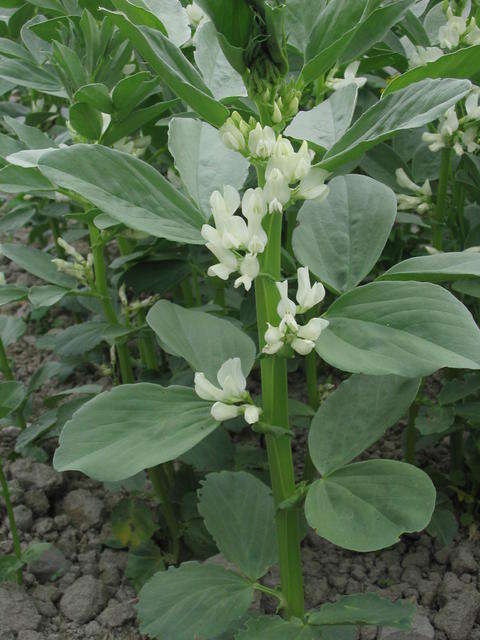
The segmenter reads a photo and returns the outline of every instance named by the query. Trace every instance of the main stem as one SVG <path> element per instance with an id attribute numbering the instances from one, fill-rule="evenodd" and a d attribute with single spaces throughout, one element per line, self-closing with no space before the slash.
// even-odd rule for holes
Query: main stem
<path id="1" fill-rule="evenodd" d="M 0 460 L 0 484 L 3 494 L 9 521 L 10 529 L 12 536 L 15 556 L 20 560 L 22 555 L 19 537 L 10 496 L 8 485 L 4 473 L 1 458 Z M 18 584 L 22 584 L 22 573 L 21 569 L 18 569 L 17 574 L 17 580 Z"/>
<path id="2" fill-rule="evenodd" d="M 437 196 L 436 208 L 433 223 L 433 247 L 441 252 L 443 248 L 443 225 L 445 224 L 447 200 L 447 195 L 451 155 L 452 151 L 448 146 L 442 150 L 441 165 Z"/>
<path id="3" fill-rule="evenodd" d="M 94 260 L 95 282 L 96 289 L 102 304 L 106 318 L 111 325 L 119 325 L 116 313 L 109 294 L 103 245 L 99 230 L 97 229 L 92 220 L 89 224 L 90 241 Z M 116 340 L 116 346 L 122 380 L 124 384 L 134 383 L 134 379 L 132 367 L 127 345 Z"/>
<path id="4" fill-rule="evenodd" d="M 288 617 L 304 618 L 304 602 L 299 523 L 299 515 L 296 509 L 277 510 L 276 517 L 281 585 L 286 605 L 286 613 Z M 281 253 L 282 215 L 277 213 L 268 215 L 268 243 L 265 251 L 262 255 L 262 275 L 258 276 L 255 282 L 256 306 L 260 348 L 265 345 L 264 337 L 268 322 L 278 325 L 278 315 L 276 309 L 278 294 L 275 284 L 281 277 L 280 259 Z M 286 359 L 280 357 L 270 356 L 261 360 L 263 415 L 265 422 L 277 426 L 288 428 L 288 392 Z M 272 488 L 276 506 L 291 496 L 295 489 L 294 468 L 290 436 L 265 435 Z"/>

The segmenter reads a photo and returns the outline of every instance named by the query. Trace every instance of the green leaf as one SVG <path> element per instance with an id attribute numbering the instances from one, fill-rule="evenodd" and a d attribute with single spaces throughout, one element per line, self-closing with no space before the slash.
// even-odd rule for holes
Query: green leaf
<path id="1" fill-rule="evenodd" d="M 156 572 L 165 570 L 165 566 L 162 553 L 159 547 L 153 541 L 149 540 L 129 551 L 127 565 L 125 573 L 126 577 L 132 582 L 137 592 Z"/>
<path id="2" fill-rule="evenodd" d="M 192 119 L 182 118 L 174 118 L 170 121 L 169 130 L 169 150 L 174 158 L 175 165 L 189 194 L 198 205 L 207 221 L 211 215 L 210 197 L 213 191 L 217 189 L 223 191 L 224 185 L 231 185 L 237 189 L 241 189 L 247 177 L 250 163 L 238 153 L 227 148 L 223 143 L 217 130 L 207 123 Z"/>
<path id="3" fill-rule="evenodd" d="M 309 451 L 314 464 L 322 475 L 328 474 L 350 462 L 383 435 L 387 429 L 396 423 L 405 413 L 416 397 L 419 387 L 419 379 L 410 379 L 394 376 L 374 376 L 354 375 L 345 381 L 323 402 L 312 421 L 309 436 Z"/>
<path id="4" fill-rule="evenodd" d="M 319 202 L 314 200 L 306 202 L 300 210 L 298 217 L 298 225 L 293 234 L 293 244 L 295 255 L 300 262 L 305 265 L 328 287 L 336 292 L 344 292 L 354 288 L 371 270 L 377 261 L 387 241 L 395 220 L 397 205 L 395 194 L 390 188 L 366 176 L 358 175 L 348 175 L 334 178 L 329 184 L 330 191 L 327 198 Z"/>
<path id="5" fill-rule="evenodd" d="M 96 109 L 86 102 L 76 102 L 69 108 L 69 120 L 71 125 L 76 132 L 88 140 L 97 141 L 101 136 L 103 124 L 103 120 L 101 112 Z"/>
<path id="6" fill-rule="evenodd" d="M 67 97 L 65 90 L 57 75 L 52 72 L 50 67 L 45 68 L 23 60 L 3 58 L 0 61 L 0 78 L 20 86 L 63 98 Z"/>
<path id="7" fill-rule="evenodd" d="M 226 58 L 219 43 L 214 25 L 211 21 L 206 21 L 197 28 L 194 37 L 195 51 L 194 53 L 195 61 L 202 75 L 204 82 L 218 101 L 224 98 L 243 96 L 247 96 L 247 91 L 243 82 L 241 75 L 234 70 Z"/>
<path id="8" fill-rule="evenodd" d="M 446 508 L 437 506 L 435 510 L 427 530 L 430 535 L 435 538 L 444 546 L 448 546 L 452 544 L 458 532 L 459 528 L 456 517 L 452 511 Z"/>
<path id="9" fill-rule="evenodd" d="M 172 107 L 180 103 L 179 99 L 175 99 L 170 101 L 162 102 L 141 109 L 137 109 L 132 113 L 128 115 L 122 120 L 112 120 L 101 138 L 101 143 L 107 146 L 113 144 L 122 138 L 130 135 L 134 133 L 139 129 L 157 119 Z"/>
<path id="10" fill-rule="evenodd" d="M 54 187 L 49 180 L 45 177 L 35 167 L 28 167 L 9 165 L 0 169 L 0 191 L 13 194 L 22 193 L 28 193 L 38 191 L 53 191 Z"/>
<path id="11" fill-rule="evenodd" d="M 121 542 L 124 547 L 130 547 L 135 548 L 149 540 L 158 527 L 155 523 L 150 509 L 145 502 L 132 498 L 125 498 L 113 507 L 111 518 L 112 533 Z"/>
<path id="12" fill-rule="evenodd" d="M 70 289 L 76 286 L 77 282 L 74 278 L 58 271 L 52 261 L 51 256 L 43 251 L 19 244 L 13 244 L 5 243 L 0 245 L 0 250 L 3 255 L 23 269 L 37 277 L 57 285 L 60 287 L 65 287 Z"/>
<path id="13" fill-rule="evenodd" d="M 333 147 L 327 153 L 319 165 L 326 169 L 333 170 L 350 161 L 359 157 L 366 151 L 383 141 L 394 136 L 397 132 L 418 128 L 436 119 L 468 93 L 472 84 L 466 80 L 444 79 L 427 79 L 411 85 L 393 95 L 386 96 L 366 111 Z"/>
<path id="14" fill-rule="evenodd" d="M 473 374 L 467 375 L 459 379 L 454 379 L 449 381 L 444 385 L 437 398 L 438 402 L 442 405 L 446 405 L 458 402 L 480 390 L 480 375 L 474 372 Z"/>
<path id="15" fill-rule="evenodd" d="M 198 510 L 204 521 L 207 529 L 215 540 L 220 551 L 226 558 L 240 569 L 242 573 L 253 581 L 257 580 L 265 574 L 270 567 L 278 561 L 274 502 L 270 489 L 254 476 L 244 472 L 232 472 L 224 471 L 220 473 L 209 474 L 203 482 L 199 494 Z"/>
<path id="16" fill-rule="evenodd" d="M 219 566 L 189 562 L 177 568 L 171 568 L 167 571 L 157 573 L 142 589 L 139 595 L 138 613 L 141 633 L 153 637 L 157 637 L 163 640 L 191 640 L 196 637 L 213 638 L 227 630 L 245 614 L 249 607 L 253 598 L 253 588 L 250 583 L 238 575 Z"/>
<path id="17" fill-rule="evenodd" d="M 0 419 L 5 417 L 17 409 L 21 404 L 25 397 L 25 388 L 21 382 L 11 381 L 0 383 Z"/>
<path id="18" fill-rule="evenodd" d="M 245 51 L 249 45 L 253 34 L 254 20 L 253 12 L 245 0 L 199 0 L 198 3 L 211 19 L 218 33 L 218 39 L 228 61 L 239 74 L 244 75 L 246 71 Z"/>
<path id="19" fill-rule="evenodd" d="M 214 126 L 219 127 L 224 123 L 228 116 L 228 109 L 214 99 L 197 71 L 180 50 L 161 33 L 148 27 L 135 25 L 122 14 L 106 12 L 125 37 L 129 38 L 134 46 L 145 60 L 174 93 L 183 100 L 205 120 Z"/>
<path id="20" fill-rule="evenodd" d="M 471 401 L 460 404 L 455 407 L 455 413 L 460 416 L 470 421 L 475 424 L 478 424 L 480 421 L 480 402 Z"/>
<path id="21" fill-rule="evenodd" d="M 410 258 L 395 265 L 377 279 L 380 280 L 410 280 L 427 281 L 436 283 L 452 281 L 462 278 L 476 278 L 480 277 L 480 254 L 468 251 L 462 252 L 451 252 Z"/>
<path id="22" fill-rule="evenodd" d="M 170 354 L 182 357 L 188 362 L 195 372 L 204 372 L 210 381 L 216 383 L 218 371 L 224 362 L 231 358 L 239 357 L 242 363 L 242 372 L 247 377 L 255 361 L 256 349 L 255 344 L 247 335 L 228 320 L 223 318 L 219 318 L 207 313 L 191 309 L 187 309 L 166 300 L 161 300 L 154 305 L 147 315 L 147 322 L 158 336 L 164 349 Z"/>
<path id="23" fill-rule="evenodd" d="M 226 429 L 219 427 L 206 438 L 200 442 L 192 449 L 181 456 L 180 460 L 184 463 L 193 466 L 195 470 L 206 472 L 220 471 L 225 469 L 233 467 L 235 447 Z"/>
<path id="24" fill-rule="evenodd" d="M 431 406 L 422 406 L 415 422 L 415 427 L 423 437 L 445 432 L 453 425 L 455 413 L 452 407 Z"/>
<path id="25" fill-rule="evenodd" d="M 87 103 L 93 108 L 104 113 L 112 114 L 114 109 L 112 99 L 110 96 L 108 89 L 103 83 L 93 83 L 91 84 L 85 85 L 79 89 L 75 94 L 74 99 L 76 103 Z"/>
<path id="26" fill-rule="evenodd" d="M 23 320 L 14 316 L 1 315 L 0 318 L 0 337 L 5 346 L 15 343 L 19 338 L 23 336 L 26 331 L 27 326 Z"/>
<path id="27" fill-rule="evenodd" d="M 4 121 L 8 129 L 11 130 L 28 149 L 47 149 L 56 145 L 52 139 L 37 128 L 22 123 L 17 119 L 5 116 Z"/>
<path id="28" fill-rule="evenodd" d="M 13 285 L 0 285 L 0 306 L 25 299 L 27 295 L 27 289 L 22 287 L 18 287 Z"/>
<path id="29" fill-rule="evenodd" d="M 140 471 L 177 458 L 190 449 L 216 429 L 219 423 L 213 420 L 210 414 L 211 403 L 200 400 L 192 389 L 181 387 L 164 388 L 156 384 L 140 383 L 132 385 L 123 385 L 101 394 L 84 404 L 66 424 L 61 434 L 53 465 L 58 471 L 78 470 L 95 479 L 105 481 L 118 481 L 132 476 Z"/>
<path id="30" fill-rule="evenodd" d="M 24 563 L 21 559 L 18 559 L 15 555 L 11 554 L 12 555 L 4 555 L 0 556 L 0 582 L 8 581 L 16 579 L 16 575 L 17 571 L 23 567 Z"/>
<path id="31" fill-rule="evenodd" d="M 45 334 L 37 340 L 37 344 L 38 348 L 54 350 L 60 356 L 67 357 L 82 356 L 89 351 L 95 348 L 104 341 L 112 342 L 115 338 L 128 334 L 129 330 L 119 325 L 112 325 L 108 322 L 92 321 L 88 321 L 80 324 L 70 326 L 58 332 Z"/>
<path id="32" fill-rule="evenodd" d="M 145 71 L 141 71 L 121 79 L 114 88 L 112 94 L 112 100 L 115 109 L 124 115 L 130 113 L 134 108 L 142 103 L 148 97 L 159 91 L 159 84 L 157 80 L 153 78 L 149 72 Z"/>
<path id="33" fill-rule="evenodd" d="M 318 640 L 318 630 L 303 624 L 299 621 L 287 621 L 277 616 L 263 616 L 247 621 L 246 628 L 239 632 L 235 636 L 235 640 Z"/>
<path id="34" fill-rule="evenodd" d="M 320 14 L 324 9 L 328 0 L 319 0 L 315 3 L 310 0 L 289 0 L 286 5 L 285 14 L 285 30 L 288 35 L 288 44 L 294 46 L 299 52 L 304 52 L 310 39 L 311 33 L 317 19 Z"/>
<path id="35" fill-rule="evenodd" d="M 159 19 L 166 30 L 168 37 L 175 45 L 179 47 L 189 40 L 191 36 L 191 30 L 189 25 L 188 16 L 179 0 L 136 0 L 134 4 L 143 7 Z"/>
<path id="36" fill-rule="evenodd" d="M 72 93 L 84 85 L 88 84 L 88 79 L 86 70 L 75 50 L 59 42 L 54 41 L 52 50 L 54 59 L 59 67 L 59 71 L 65 79 L 66 88 Z"/>
<path id="37" fill-rule="evenodd" d="M 480 369 L 480 332 L 468 310 L 451 294 L 436 284 L 413 282 L 375 282 L 358 288 L 343 295 L 333 303 L 324 316 L 331 323 L 317 341 L 316 348 L 320 356 L 333 366 L 346 371 L 377 375 L 392 374 L 414 377 L 428 375 L 443 367 Z"/>
<path id="38" fill-rule="evenodd" d="M 480 281 L 476 279 L 463 279 L 455 281 L 452 285 L 452 289 L 457 292 L 476 298 L 480 298 Z"/>
<path id="39" fill-rule="evenodd" d="M 310 624 L 319 625 L 336 625 L 340 624 L 384 626 L 408 630 L 411 626 L 415 612 L 415 607 L 412 603 L 404 601 L 392 602 L 373 593 L 343 596 L 336 602 L 322 605 L 318 611 L 308 612 L 307 617 Z"/>
<path id="40" fill-rule="evenodd" d="M 77 193 L 100 209 L 128 227 L 170 240 L 195 244 L 204 244 L 199 231 L 204 221 L 200 212 L 155 169 L 137 158 L 99 145 L 74 145 L 70 147 L 48 152 L 39 159 L 39 169 L 59 186 Z"/>
<path id="41" fill-rule="evenodd" d="M 445 54 L 435 61 L 414 68 L 401 75 L 394 78 L 386 87 L 383 95 L 385 96 L 404 88 L 411 84 L 425 79 L 447 78 L 472 79 L 480 73 L 480 45 L 460 49 L 454 52 Z"/>
<path id="42" fill-rule="evenodd" d="M 435 505 L 435 489 L 428 475 L 414 466 L 391 460 L 370 460 L 366 462 L 354 463 L 333 472 L 311 485 L 305 503 L 305 511 L 307 519 L 318 535 L 343 548 L 354 551 L 367 552 L 386 548 L 398 542 L 400 535 L 422 530 L 429 524 Z M 335 624 L 339 624 L 342 620 L 335 619 Z"/>
<path id="43" fill-rule="evenodd" d="M 35 307 L 47 307 L 52 306 L 61 300 L 66 295 L 71 292 L 67 289 L 56 285 L 46 285 L 44 286 L 32 286 L 28 293 L 28 298 L 31 304 Z"/>
<path id="44" fill-rule="evenodd" d="M 329 149 L 340 139 L 350 126 L 354 113 L 357 101 L 358 89 L 355 84 L 351 84 L 335 92 L 331 96 L 309 111 L 300 111 L 285 130 L 285 135 L 300 140 L 306 140 L 324 149 Z"/>

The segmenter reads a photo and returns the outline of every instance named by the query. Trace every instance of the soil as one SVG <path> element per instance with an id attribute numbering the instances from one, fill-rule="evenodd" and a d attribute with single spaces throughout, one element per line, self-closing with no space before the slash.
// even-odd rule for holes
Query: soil
<path id="1" fill-rule="evenodd" d="M 52 547 L 45 558 L 25 570 L 23 587 L 0 585 L 0 640 L 73 640 L 102 639 L 135 640 L 141 638 L 135 618 L 136 592 L 125 577 L 126 551 L 109 549 L 105 544 L 110 535 L 109 514 L 122 495 L 107 490 L 104 486 L 76 473 L 56 474 L 49 465 L 27 459 L 17 459 L 6 463 L 5 467 L 20 528 L 22 547 L 38 541 L 51 543 Z M 358 635 L 359 640 L 480 640 L 480 595 L 479 590 L 480 547 L 472 530 L 461 529 L 452 546 L 445 547 L 425 533 L 403 537 L 397 546 L 380 552 L 361 554 L 340 550 L 309 531 L 303 543 L 303 555 L 306 598 L 309 609 L 333 600 L 341 594 L 375 591 L 393 598 L 407 598 L 419 605 L 414 630 L 404 633 L 365 627 Z M 33 336 L 28 333 L 7 352 L 14 362 L 17 379 L 26 382 L 50 354 L 36 349 Z M 404 424 L 400 423 L 362 457 L 402 458 L 401 434 Z M 4 461 L 13 451 L 19 429 L 8 427 L 0 431 L 0 453 Z M 5 509 L 0 505 L 0 555 L 13 551 Z M 448 445 L 443 442 L 428 453 L 428 463 L 441 470 L 448 462 Z M 33 284 L 34 279 L 9 264 L 6 281 Z M 35 412 L 40 410 L 44 398 L 62 389 L 50 380 L 37 395 Z M 84 369 L 67 387 L 96 381 L 94 373 Z M 305 450 L 305 433 L 300 431 L 294 443 L 296 458 L 300 461 Z M 69 318 L 56 310 L 46 319 L 58 325 L 68 324 Z M 278 578 L 275 568 L 264 578 L 267 584 L 274 585 Z M 259 605 L 262 610 L 273 613 L 272 603 L 265 597 Z M 15 305 L 8 311 L 20 315 L 26 313 L 26 307 Z M 55 441 L 49 440 L 48 455 L 53 453 Z"/>

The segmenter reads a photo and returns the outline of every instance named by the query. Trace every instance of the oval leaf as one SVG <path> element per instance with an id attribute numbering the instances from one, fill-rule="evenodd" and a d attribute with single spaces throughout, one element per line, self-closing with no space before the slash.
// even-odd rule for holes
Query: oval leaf
<path id="1" fill-rule="evenodd" d="M 475 252 L 466 251 L 462 252 L 451 252 L 410 258 L 393 266 L 388 271 L 378 278 L 378 280 L 410 280 L 427 281 L 436 283 L 457 280 L 460 278 L 476 278 L 480 277 L 480 254 Z"/>
<path id="2" fill-rule="evenodd" d="M 308 522 L 316 531 L 318 535 L 343 548 L 355 551 L 364 552 L 374 551 L 391 546 L 398 541 L 401 534 L 423 530 L 429 524 L 435 505 L 435 489 L 428 475 L 414 466 L 391 460 L 372 460 L 346 466 L 315 482 L 308 492 L 305 507 L 305 511 Z"/>
<path id="3" fill-rule="evenodd" d="M 132 385 L 123 385 L 101 394 L 83 405 L 66 424 L 61 434 L 58 448 L 55 453 L 54 466 L 59 471 L 78 470 L 98 480 L 112 482 L 131 477 L 140 471 L 176 458 L 194 446 L 213 431 L 219 424 L 210 415 L 211 403 L 200 400 L 192 389 L 181 387 L 164 388 L 156 384 L 141 383 Z"/>
<path id="4" fill-rule="evenodd" d="M 51 178 L 58 186 L 73 191 L 128 227 L 170 240 L 195 244 L 204 244 L 199 231 L 204 221 L 201 214 L 184 195 L 179 192 L 155 169 L 134 156 L 98 145 L 85 145 L 81 144 L 45 153 L 39 160 L 39 167 L 43 174 Z"/>
<path id="5" fill-rule="evenodd" d="M 254 476 L 244 472 L 224 472 L 209 474 L 203 482 L 199 494 L 198 510 L 204 521 L 206 527 L 215 540 L 222 554 L 252 580 L 256 580 L 263 576 L 271 566 L 277 562 L 277 544 L 274 501 L 270 489 Z"/>
<path id="6" fill-rule="evenodd" d="M 318 354 L 333 366 L 346 371 L 376 375 L 393 374 L 410 377 L 425 376 L 443 367 L 480 369 L 480 332 L 468 310 L 450 293 L 437 285 L 417 282 L 375 282 L 346 293 L 334 302 L 324 316 L 330 323 L 317 342 L 316 347 Z"/>
<path id="7" fill-rule="evenodd" d="M 347 464 L 382 436 L 386 430 L 401 418 L 415 399 L 419 388 L 419 379 L 409 379 L 396 376 L 374 376 L 354 375 L 345 381 L 324 401 L 312 420 L 309 436 L 309 452 L 316 467 L 323 476 Z"/>
<path id="8" fill-rule="evenodd" d="M 196 372 L 203 372 L 212 382 L 216 383 L 218 371 L 224 362 L 230 358 L 239 357 L 242 363 L 242 372 L 247 377 L 255 361 L 256 349 L 255 344 L 247 335 L 228 320 L 199 311 L 185 308 L 165 300 L 156 303 L 147 315 L 147 322 L 158 336 L 165 350 L 173 355 L 183 357 Z"/>
<path id="9" fill-rule="evenodd" d="M 355 287 L 371 270 L 379 258 L 386 243 L 395 220 L 397 205 L 395 194 L 390 188 L 368 177 L 359 175 L 348 175 L 334 178 L 329 184 L 330 190 L 328 197 L 320 202 L 308 201 L 301 208 L 298 218 L 299 224 L 293 235 L 293 247 L 297 259 L 306 266 L 327 286 L 337 292 L 345 292 Z"/>
<path id="10" fill-rule="evenodd" d="M 171 568 L 165 572 L 160 572 L 147 582 L 140 592 L 139 596 L 138 613 L 141 625 L 141 633 L 153 637 L 157 637 L 163 640 L 191 640 L 196 637 L 213 638 L 225 631 L 242 617 L 248 609 L 253 598 L 253 586 L 239 575 L 218 566 L 207 564 L 202 565 L 196 562 L 187 562 L 176 568 Z"/>
<path id="11" fill-rule="evenodd" d="M 201 209 L 207 221 L 211 216 L 210 197 L 213 191 L 217 189 L 223 190 L 224 185 L 230 185 L 240 190 L 248 176 L 249 162 L 239 154 L 227 148 L 223 143 L 217 130 L 207 123 L 203 123 L 198 120 L 183 118 L 174 118 L 170 121 L 169 130 L 169 149 L 174 158 L 176 167 L 188 192 Z"/>

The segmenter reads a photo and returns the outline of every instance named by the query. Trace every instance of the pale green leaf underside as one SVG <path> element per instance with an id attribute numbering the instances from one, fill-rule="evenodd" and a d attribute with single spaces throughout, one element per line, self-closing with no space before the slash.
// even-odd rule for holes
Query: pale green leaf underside
<path id="1" fill-rule="evenodd" d="M 253 586 L 240 576 L 219 566 L 188 561 L 177 568 L 171 568 L 165 572 L 159 572 L 145 584 L 139 595 L 138 613 L 141 626 L 141 633 L 162 640 L 191 640 L 195 638 L 213 638 L 227 630 L 245 614 L 249 607 L 253 598 Z"/>
<path id="2" fill-rule="evenodd" d="M 346 371 L 376 375 L 391 374 L 413 377 L 428 375 L 443 367 L 480 369 L 480 332 L 468 310 L 450 293 L 438 285 L 420 282 L 409 281 L 405 282 L 375 282 L 358 288 L 345 294 L 335 301 L 324 316 L 330 323 L 317 342 L 316 348 L 319 355 L 333 366 Z"/>
<path id="3" fill-rule="evenodd" d="M 372 460 L 346 466 L 315 482 L 309 490 L 305 505 L 305 511 L 308 522 L 314 528 L 318 535 L 343 548 L 361 552 L 373 551 L 388 547 L 399 541 L 400 534 L 423 530 L 429 524 L 435 505 L 435 489 L 429 477 L 419 469 L 407 464 L 391 460 Z"/>
<path id="4" fill-rule="evenodd" d="M 191 388 L 177 387 L 164 388 L 156 384 L 139 383 L 120 386 L 99 395 L 82 406 L 66 424 L 60 436 L 59 445 L 54 458 L 54 466 L 59 471 L 78 470 L 97 480 L 113 482 L 131 477 L 140 471 L 174 459 L 190 449 L 213 431 L 219 425 L 210 415 L 211 403 L 200 400 Z"/>

